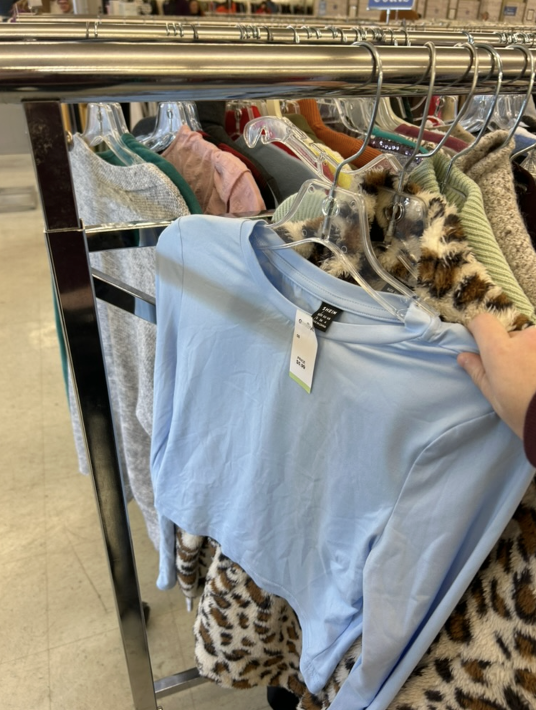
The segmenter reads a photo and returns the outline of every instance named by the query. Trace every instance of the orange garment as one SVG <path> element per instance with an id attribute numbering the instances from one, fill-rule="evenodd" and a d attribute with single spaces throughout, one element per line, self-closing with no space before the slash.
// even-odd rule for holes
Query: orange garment
<path id="1" fill-rule="evenodd" d="M 348 136 L 332 129 L 325 125 L 323 121 L 318 107 L 314 99 L 302 99 L 298 101 L 300 108 L 301 115 L 305 118 L 316 135 L 322 141 L 331 149 L 339 153 L 346 159 L 358 152 L 363 144 L 362 140 Z M 368 146 L 363 153 L 354 164 L 358 168 L 362 167 L 368 163 L 376 157 L 380 156 L 381 152 Z"/>

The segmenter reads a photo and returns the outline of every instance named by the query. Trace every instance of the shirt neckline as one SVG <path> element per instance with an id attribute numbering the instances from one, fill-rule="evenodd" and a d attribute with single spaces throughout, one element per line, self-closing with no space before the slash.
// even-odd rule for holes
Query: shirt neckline
<path id="1" fill-rule="evenodd" d="M 404 322 L 400 321 L 379 305 L 361 287 L 340 280 L 316 267 L 291 248 L 275 251 L 263 251 L 264 247 L 285 244 L 279 235 L 264 222 L 248 220 L 243 220 L 240 231 L 241 246 L 247 266 L 253 278 L 271 304 L 293 324 L 298 306 L 287 298 L 269 279 L 258 258 L 262 255 L 281 274 L 319 302 L 318 306 L 323 301 L 349 313 L 374 319 L 374 323 L 358 324 L 333 321 L 327 332 L 317 331 L 317 336 L 331 340 L 352 343 L 386 344 L 419 338 L 430 340 L 443 325 L 438 317 L 431 317 L 414 302 L 401 295 L 388 293 L 381 294 L 404 315 Z"/>

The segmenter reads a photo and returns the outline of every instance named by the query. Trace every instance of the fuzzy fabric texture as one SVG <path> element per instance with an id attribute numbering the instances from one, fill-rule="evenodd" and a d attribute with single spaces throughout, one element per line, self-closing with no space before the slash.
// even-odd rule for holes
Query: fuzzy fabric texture
<path id="1" fill-rule="evenodd" d="M 439 153 L 415 168 L 411 175 L 411 181 L 425 190 L 444 196 L 448 202 L 456 207 L 468 242 L 478 260 L 486 269 L 493 282 L 502 288 L 519 310 L 530 318 L 534 318 L 534 307 L 519 284 L 497 241 L 485 211 L 482 193 L 476 182 L 463 173 L 454 162 L 447 184 L 444 183 L 450 161 Z"/>
<path id="2" fill-rule="evenodd" d="M 419 198 L 424 205 L 428 219 L 426 225 L 405 215 L 397 221 L 392 235 L 387 234 L 392 210 L 392 193 L 381 189 L 394 187 L 395 179 L 384 171 L 373 171 L 367 174 L 363 187 L 363 194 L 370 222 L 374 217 L 386 237 L 376 247 L 378 260 L 387 271 L 407 285 L 426 303 L 433 307 L 446 322 L 466 324 L 480 312 L 490 312 L 497 316 L 508 330 L 518 330 L 530 324 L 529 319 L 518 311 L 500 287 L 494 284 L 486 270 L 476 258 L 466 239 L 461 221 L 454 206 L 450 205 L 441 195 L 428 192 L 411 183 L 404 189 Z M 376 288 L 382 288 L 377 275 L 370 269 L 364 256 L 358 222 L 346 213 L 343 207 L 334 219 L 330 240 L 347 251 L 349 259 L 356 270 L 364 273 L 365 279 Z M 333 256 L 326 247 L 314 243 L 296 247 L 302 255 L 333 276 L 352 281 L 350 272 L 337 256 Z M 274 227 L 286 242 L 321 235 L 322 218 Z M 415 264 L 416 276 L 412 276 L 401 261 L 401 257 Z"/>
<path id="3" fill-rule="evenodd" d="M 536 577 L 536 488 L 533 483 L 510 524 L 424 658 L 388 710 L 529 710 L 530 705 L 511 706 L 501 700 L 513 694 L 527 699 L 536 676 L 536 597 L 529 586 Z M 347 651 L 324 690 L 315 696 L 306 689 L 299 668 L 301 633 L 295 613 L 285 601 L 258 588 L 241 568 L 223 555 L 218 545 L 212 541 L 213 559 L 208 569 L 194 629 L 197 666 L 201 674 L 225 687 L 248 688 L 257 685 L 283 686 L 300 697 L 299 710 L 326 710 L 360 654 L 360 639 Z M 442 197 L 411 187 L 427 205 L 430 217 L 427 226 L 401 221 L 399 228 L 409 239 L 397 243 L 396 232 L 376 249 L 385 267 L 412 283 L 415 289 L 447 319 L 463 324 L 477 312 L 494 312 L 510 331 L 526 327 L 529 322 L 491 281 L 466 242 L 457 212 Z M 371 221 L 374 217 L 386 232 L 391 207 L 381 189 L 391 180 L 384 172 L 369 176 L 364 192 Z M 342 211 L 334 219 L 332 238 L 341 246 L 346 246 L 358 271 L 365 265 L 360 254 L 360 236 L 350 215 Z M 340 278 L 349 278 L 343 264 L 321 245 L 307 244 L 296 248 L 321 268 Z M 295 240 L 320 233 L 320 219 L 279 227 L 285 238 Z M 402 253 L 417 260 L 418 278 L 411 277 L 397 258 Z M 515 663 L 508 662 L 508 654 L 517 656 Z"/>
<path id="4" fill-rule="evenodd" d="M 459 159 L 459 168 L 478 184 L 481 189 L 487 216 L 497 240 L 520 285 L 533 305 L 536 306 L 536 254 L 519 209 L 515 192 L 513 170 L 510 157 L 514 146 L 513 141 L 502 147 L 507 135 L 507 131 L 497 131 L 486 136 L 467 154 Z"/>

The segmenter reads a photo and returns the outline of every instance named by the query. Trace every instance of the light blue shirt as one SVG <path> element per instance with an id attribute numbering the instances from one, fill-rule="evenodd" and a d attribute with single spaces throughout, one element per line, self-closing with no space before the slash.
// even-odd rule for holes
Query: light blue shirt
<path id="1" fill-rule="evenodd" d="M 286 599 L 297 613 L 304 634 L 300 669 L 311 692 L 320 691 L 351 644 L 362 635 L 362 653 L 332 705 L 332 710 L 384 710 L 427 649 L 511 517 L 533 475 L 519 440 L 499 419 L 456 361 L 458 352 L 477 349 L 465 327 L 442 323 L 399 295 L 383 294 L 405 313 L 404 323 L 394 318 L 359 288 L 322 272 L 291 249 L 266 252 L 261 247 L 282 242 L 264 222 L 191 215 L 167 227 L 157 246 L 157 338 L 152 465 L 156 505 L 162 520 L 161 588 L 173 581 L 174 523 L 192 534 L 211 536 L 262 588 Z M 318 351 L 311 395 L 288 376 L 296 308 L 313 313 L 323 301 L 343 310 L 325 333 L 317 332 Z"/>

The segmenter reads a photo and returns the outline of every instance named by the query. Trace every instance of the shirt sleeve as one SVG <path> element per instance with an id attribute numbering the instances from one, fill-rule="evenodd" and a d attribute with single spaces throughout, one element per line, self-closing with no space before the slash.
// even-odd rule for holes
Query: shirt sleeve
<path id="1" fill-rule="evenodd" d="M 427 649 L 463 594 L 513 514 L 533 475 L 520 441 L 494 413 L 489 413 L 450 429 L 429 445 L 418 457 L 413 465 L 386 526 L 368 555 L 364 571 L 362 653 L 331 706 L 331 710 L 342 710 L 351 706 L 356 710 L 376 710 L 387 707 Z"/>
<path id="2" fill-rule="evenodd" d="M 530 463 L 534 466 L 536 466 L 536 393 L 535 393 L 529 405 L 526 416 L 524 426 L 524 446 L 526 455 Z"/>

